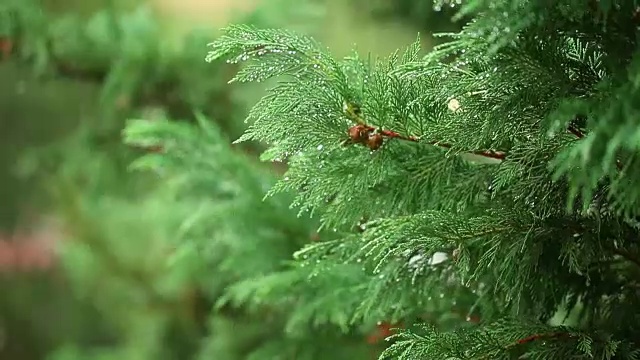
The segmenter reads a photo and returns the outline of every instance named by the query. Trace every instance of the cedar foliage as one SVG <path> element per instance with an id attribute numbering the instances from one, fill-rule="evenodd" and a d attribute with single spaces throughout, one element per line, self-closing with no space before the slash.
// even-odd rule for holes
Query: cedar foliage
<path id="1" fill-rule="evenodd" d="M 130 225 L 115 228 L 127 229 L 132 237 L 131 230 L 138 229 L 139 238 L 147 238 L 150 227 L 161 226 L 153 231 L 166 246 L 167 255 L 156 254 L 156 260 L 165 266 L 165 271 L 153 277 L 150 294 L 170 300 L 184 293 L 185 287 L 194 286 L 200 291 L 205 302 L 198 313 L 191 313 L 188 319 L 202 325 L 201 333 L 194 335 L 189 354 L 168 354 L 169 347 L 159 345 L 167 339 L 167 323 L 155 328 L 161 334 L 150 337 L 152 343 L 145 347 L 135 341 L 135 334 L 125 335 L 125 339 L 134 340 L 128 348 L 135 351 L 148 351 L 135 358 L 144 359 L 286 359 L 317 359 L 337 344 L 339 349 L 332 352 L 335 359 L 361 358 L 368 350 L 358 333 L 347 336 L 321 328 L 312 329 L 306 324 L 287 323 L 288 319 L 280 315 L 282 308 L 266 306 L 238 308 L 226 306 L 221 302 L 230 286 L 286 270 L 289 255 L 302 246 L 314 234 L 315 222 L 309 219 L 298 219 L 289 207 L 292 198 L 286 193 L 261 202 L 263 193 L 274 184 L 276 178 L 270 169 L 256 167 L 255 162 L 229 146 L 229 141 L 218 126 L 199 114 L 197 127 L 173 121 L 131 120 L 124 133 L 125 142 L 138 147 L 160 147 L 163 152 L 144 155 L 132 165 L 133 169 L 155 173 L 163 183 L 143 201 L 148 206 L 130 205 L 130 211 L 152 214 L 147 221 L 141 221 L 128 211 L 116 216 Z M 159 311 L 156 320 L 171 314 Z M 297 325 L 304 337 L 292 329 L 292 325 Z M 115 222 L 99 220 L 107 226 L 113 226 Z M 127 207 L 113 207 L 122 213 Z M 123 325 L 130 327 L 131 321 L 126 319 Z M 123 241 L 129 244 L 128 237 L 123 235 Z M 115 347 L 119 351 L 128 347 Z M 132 227 L 134 220 L 140 224 Z"/>
<path id="2" fill-rule="evenodd" d="M 146 7 L 128 11 L 105 7 L 85 17 L 74 13 L 51 13 L 37 0 L 0 1 L 0 51 L 1 65 L 22 71 L 16 79 L 33 70 L 33 89 L 65 81 L 96 85 L 97 100 L 90 91 L 83 98 L 61 86 L 55 94 L 68 101 L 65 116 L 82 123 L 76 131 L 63 139 L 50 136 L 42 147 L 29 149 L 18 164 L 24 177 L 37 177 L 55 197 L 49 207 L 64 224 L 55 275 L 65 277 L 62 287 L 51 274 L 44 274 L 42 282 L 56 291 L 20 278 L 2 278 L 12 290 L 2 301 L 0 334 L 11 345 L 0 348 L 0 358 L 44 358 L 60 360 L 117 359 L 217 359 L 222 353 L 225 360 L 259 358 L 265 344 L 282 352 L 283 346 L 293 353 L 319 338 L 285 341 L 281 337 L 282 320 L 264 311 L 251 316 L 235 310 L 211 308 L 227 283 L 277 267 L 312 234 L 313 224 L 296 219 L 284 201 L 260 201 L 275 176 L 230 148 L 224 134 L 236 136 L 243 123 L 236 121 L 243 107 L 225 84 L 223 66 L 213 67 L 203 61 L 205 39 L 214 31 L 194 30 L 178 43 L 167 38 L 163 26 Z M 44 121 L 55 123 L 60 119 L 43 103 L 34 108 L 45 112 L 9 111 L 11 123 Z M 165 121 L 163 115 L 184 122 L 195 122 L 194 109 L 216 116 L 218 126 L 210 124 L 202 136 L 193 129 Z M 161 172 L 160 180 L 149 174 L 127 174 L 122 165 L 143 152 L 152 152 L 137 165 Z M 148 130 L 149 122 L 134 123 L 126 129 L 127 148 L 119 141 L 125 115 L 161 120 Z M 173 157 L 163 156 L 163 166 L 158 166 L 147 137 L 156 137 L 155 145 L 169 150 Z M 265 6 L 252 14 L 255 23 L 283 21 L 266 13 L 274 10 Z M 346 350 L 349 340 L 328 332 L 324 344 L 341 343 Z M 40 292 L 24 305 L 23 297 L 34 289 Z M 88 110 L 89 114 L 73 115 L 74 105 Z M 182 148 L 190 157 L 182 158 L 175 148 Z M 350 340 L 362 349 L 360 336 Z M 146 141 L 136 142 L 137 136 L 145 135 Z M 276 346 L 262 339 L 275 338 Z M 83 101 L 102 105 L 95 109 Z"/>
<path id="3" fill-rule="evenodd" d="M 287 269 L 236 283 L 227 290 L 224 305 L 267 305 L 284 309 L 290 324 L 332 324 L 345 330 L 379 320 L 416 324 L 393 336 L 381 359 L 638 359 L 640 258 L 638 245 L 640 205 L 640 101 L 640 53 L 638 49 L 638 4 L 634 1 L 566 0 L 562 1 L 470 0 L 461 5 L 457 16 L 473 17 L 459 33 L 445 35 L 449 40 L 423 56 L 416 44 L 385 59 L 334 58 L 312 39 L 285 31 L 232 25 L 212 46 L 206 61 L 222 59 L 244 65 L 233 80 L 241 82 L 262 81 L 276 77 L 281 80 L 247 117 L 252 124 L 239 141 L 259 140 L 270 145 L 262 159 L 288 162 L 288 173 L 270 190 L 270 196 L 287 190 L 296 193 L 293 205 L 317 218 L 329 234 L 295 252 L 296 261 Z"/>

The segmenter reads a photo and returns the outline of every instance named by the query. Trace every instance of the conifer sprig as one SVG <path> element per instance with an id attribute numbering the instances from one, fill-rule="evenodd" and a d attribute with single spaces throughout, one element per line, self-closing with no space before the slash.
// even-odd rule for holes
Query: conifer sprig
<path id="1" fill-rule="evenodd" d="M 432 354 L 441 354 L 443 359 L 468 360 L 511 359 L 531 358 L 538 359 L 557 358 L 568 359 L 589 358 L 610 359 L 612 354 L 626 350 L 629 359 L 634 359 L 633 355 L 618 342 L 600 336 L 596 337 L 565 327 L 555 327 L 547 326 L 534 322 L 512 321 L 501 321 L 487 325 L 481 329 L 465 330 L 452 333 L 442 333 L 431 327 L 423 326 L 419 334 L 402 330 L 388 339 L 394 343 L 382 353 L 381 359 L 399 359 L 404 360 L 413 359 L 417 356 L 428 357 Z"/>
<path id="2" fill-rule="evenodd" d="M 242 140 L 262 140 L 272 145 L 264 159 L 289 159 L 289 170 L 271 193 L 290 189 L 298 194 L 294 203 L 304 211 L 321 209 L 322 223 L 331 236 L 297 251 L 296 262 L 303 269 L 319 269 L 301 288 L 323 284 L 337 264 L 352 266 L 360 282 L 331 285 L 358 298 L 361 306 L 345 308 L 341 319 L 351 319 L 350 325 L 380 317 L 390 321 L 415 318 L 417 310 L 441 295 L 470 300 L 462 309 L 469 314 L 480 313 L 480 326 L 470 331 L 422 334 L 410 329 L 398 335 L 387 353 L 400 358 L 500 359 L 521 358 L 560 360 L 585 357 L 632 359 L 637 345 L 627 334 L 638 334 L 631 319 L 623 316 L 637 305 L 637 224 L 630 220 L 640 215 L 636 136 L 638 104 L 634 103 L 638 77 L 636 55 L 626 47 L 636 46 L 630 25 L 626 24 L 628 4 L 617 4 L 593 19 L 594 10 L 577 0 L 547 3 L 528 1 L 469 1 L 467 10 L 477 6 L 486 10 L 448 42 L 421 59 L 415 43 L 401 57 L 398 52 L 386 59 L 366 63 L 355 56 L 325 68 L 279 73 L 288 77 L 254 108 L 249 119 L 255 121 Z M 218 55 L 235 59 L 246 51 L 239 43 L 261 32 L 244 27 L 227 30 L 232 38 L 213 45 Z M 567 310 L 584 309 L 584 315 L 573 330 L 547 324 L 565 306 Z M 270 282 L 272 295 L 292 291 L 291 279 Z M 475 154 L 500 160 L 493 163 L 471 161 L 460 154 Z M 511 317 L 536 317 L 536 322 L 491 322 Z M 583 5 L 582 11 L 570 12 L 572 5 Z M 435 263 L 436 254 L 445 254 L 445 260 Z M 315 289 L 315 296 L 331 298 Z M 282 37 L 297 36 L 281 31 Z"/>

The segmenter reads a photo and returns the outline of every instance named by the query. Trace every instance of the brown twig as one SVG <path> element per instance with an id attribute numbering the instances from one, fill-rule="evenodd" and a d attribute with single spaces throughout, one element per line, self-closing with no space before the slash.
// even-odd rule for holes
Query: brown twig
<path id="1" fill-rule="evenodd" d="M 575 335 L 569 333 L 563 332 L 556 332 L 552 333 L 537 334 L 529 336 L 525 338 L 520 339 L 513 343 L 506 346 L 509 348 L 530 343 L 535 341 L 555 339 L 564 337 L 571 338 L 575 337 Z"/>
<path id="2" fill-rule="evenodd" d="M 485 150 L 477 150 L 473 151 L 468 152 L 479 156 L 501 160 L 502 160 L 506 157 L 506 153 L 501 151 Z M 381 134 L 390 138 L 395 138 L 409 141 L 418 142 L 419 138 L 412 136 L 403 136 L 396 132 L 389 130 L 380 130 Z M 442 148 L 449 149 L 453 147 L 453 145 L 437 141 L 429 141 L 428 144 Z"/>
<path id="3" fill-rule="evenodd" d="M 350 128 L 348 133 L 351 139 L 352 143 L 361 143 L 367 145 L 373 150 L 377 149 L 382 143 L 382 138 L 392 138 L 414 142 L 419 142 L 420 138 L 413 136 L 406 136 L 391 130 L 382 129 L 366 124 L 357 105 L 345 104 L 345 111 L 346 115 L 358 124 Z M 504 151 L 484 150 L 472 150 L 465 153 L 498 160 L 504 160 L 508 153 Z M 571 123 L 566 130 L 578 138 L 582 139 L 585 135 L 579 128 Z M 454 145 L 437 141 L 427 141 L 428 144 L 446 149 L 450 149 Z M 371 134 L 377 134 L 380 136 L 379 143 L 374 146 L 371 145 Z M 619 171 L 623 169 L 622 163 L 616 159 L 616 165 Z"/>
<path id="4" fill-rule="evenodd" d="M 420 138 L 413 136 L 405 136 L 391 130 L 380 129 L 370 125 L 364 124 L 358 124 L 350 128 L 348 132 L 352 143 L 360 143 L 369 146 L 372 150 L 376 150 L 381 145 L 383 138 L 392 139 L 390 138 L 414 142 L 419 142 Z M 506 153 L 501 151 L 485 150 L 479 150 L 475 151 L 469 151 L 468 153 L 488 158 L 500 160 L 504 160 L 506 156 Z M 450 149 L 454 145 L 437 141 L 429 141 L 428 144 L 446 149 Z M 371 138 L 379 140 L 372 145 Z"/>
<path id="5" fill-rule="evenodd" d="M 536 334 L 523 338 L 517 340 L 503 347 L 507 351 L 519 346 L 525 345 L 535 341 L 556 339 L 561 338 L 573 338 L 576 336 L 570 333 L 562 332 L 553 332 L 547 333 Z M 489 360 L 491 357 L 491 355 L 484 355 L 478 358 L 481 360 Z"/>

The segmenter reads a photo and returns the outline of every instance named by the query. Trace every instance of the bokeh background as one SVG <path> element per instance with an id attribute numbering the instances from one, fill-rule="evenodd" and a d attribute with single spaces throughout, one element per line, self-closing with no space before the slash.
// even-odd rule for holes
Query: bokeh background
<path id="1" fill-rule="evenodd" d="M 0 0 L 0 359 L 22 360 L 39 359 L 69 360 L 90 359 L 244 359 L 243 349 L 261 341 L 259 333 L 270 329 L 239 330 L 236 320 L 212 320 L 211 299 L 216 296 L 212 286 L 222 275 L 202 264 L 197 270 L 184 266 L 167 267 L 167 252 L 181 219 L 196 211 L 166 198 L 157 190 L 158 178 L 129 171 L 130 162 L 147 150 L 123 145 L 121 132 L 128 118 L 193 122 L 195 111 L 214 121 L 228 139 L 236 139 L 248 125 L 243 122 L 248 110 L 262 95 L 267 84 L 226 84 L 235 69 L 230 65 L 204 62 L 207 46 L 228 23 L 247 23 L 262 27 L 283 27 L 316 37 L 337 56 L 345 56 L 355 47 L 361 55 L 384 56 L 414 41 L 420 32 L 425 50 L 436 44 L 432 32 L 453 30 L 460 24 L 450 23 L 451 5 L 424 0 Z M 284 167 L 259 163 L 260 143 L 232 149 L 258 170 L 276 177 Z M 206 221 L 216 225 L 226 219 L 211 217 Z M 371 346 L 358 338 L 353 342 Z"/>

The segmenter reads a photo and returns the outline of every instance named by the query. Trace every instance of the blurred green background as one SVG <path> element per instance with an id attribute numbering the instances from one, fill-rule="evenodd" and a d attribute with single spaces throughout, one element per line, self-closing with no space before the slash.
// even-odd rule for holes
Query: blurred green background
<path id="1" fill-rule="evenodd" d="M 157 191 L 157 178 L 127 171 L 128 163 L 145 151 L 122 145 L 121 134 L 126 118 L 193 122 L 196 111 L 215 121 L 227 140 L 237 138 L 247 126 L 243 121 L 250 106 L 262 96 L 265 86 L 226 84 L 234 70 L 230 65 L 204 63 L 207 46 L 225 24 L 243 22 L 262 27 L 286 27 L 318 38 L 337 56 L 344 56 L 357 44 L 358 53 L 383 56 L 415 40 L 418 31 L 426 49 L 434 43 L 429 33 L 454 29 L 458 25 L 449 23 L 450 8 L 425 0 L 183 0 L 1 0 L 0 5 L 0 241 L 0 359 L 188 359 L 203 351 L 202 339 L 212 334 L 211 327 L 234 325 L 210 322 L 212 292 L 192 275 L 179 277 L 170 296 L 149 295 L 157 290 L 147 285 L 155 277 L 174 276 L 161 266 L 163 241 L 175 230 L 171 219 L 185 216 Z M 272 175 L 283 169 L 258 163 L 259 144 L 237 150 L 255 167 Z M 233 342 L 220 331 L 212 343 L 226 343 L 216 351 Z M 244 358 L 241 350 L 235 355 L 222 355 L 206 358 L 225 359 Z M 245 332 L 253 341 L 234 339 L 243 346 L 260 338 Z M 208 279 L 215 276 L 205 268 L 199 276 Z M 214 224 L 224 219 L 207 219 Z"/>

